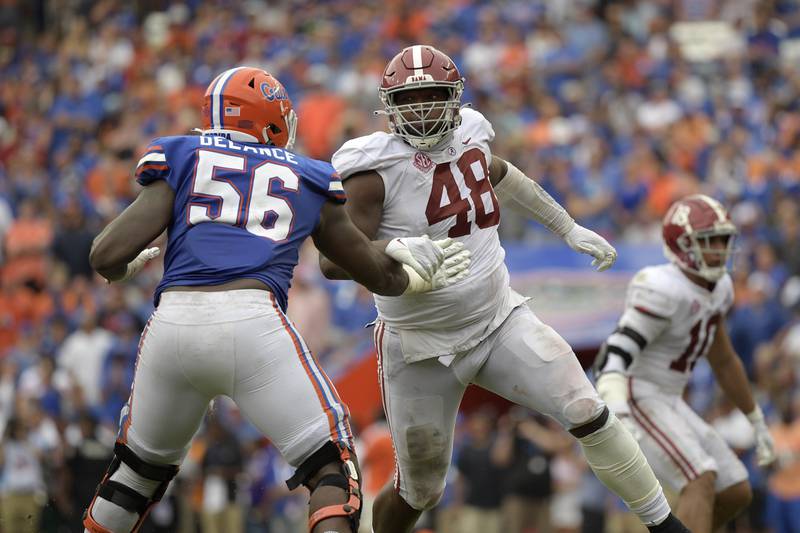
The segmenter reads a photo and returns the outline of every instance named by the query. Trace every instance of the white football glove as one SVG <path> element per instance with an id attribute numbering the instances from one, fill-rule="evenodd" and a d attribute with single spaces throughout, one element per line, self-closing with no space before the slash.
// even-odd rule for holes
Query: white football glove
<path id="1" fill-rule="evenodd" d="M 432 242 L 426 234 L 420 237 L 397 238 L 390 240 L 385 249 L 385 253 L 397 261 L 414 269 L 416 273 L 424 279 L 429 280 L 446 256 L 455 254 L 463 248 L 463 244 L 459 242 L 453 242 L 450 238 Z M 445 250 L 449 250 L 450 253 L 446 255 Z"/>
<path id="2" fill-rule="evenodd" d="M 432 291 L 459 282 L 468 276 L 469 272 L 467 268 L 470 262 L 470 251 L 463 249 L 463 244 L 448 238 L 432 242 L 427 236 L 420 237 L 392 239 L 386 247 L 386 254 L 401 263 L 409 278 L 409 283 L 403 294 L 412 294 Z"/>
<path id="3" fill-rule="evenodd" d="M 592 264 L 599 271 L 603 271 L 611 267 L 617 259 L 617 251 L 602 237 L 596 233 L 588 229 L 581 226 L 576 223 L 573 227 L 564 237 L 564 241 L 575 251 L 593 256 L 595 258 Z"/>
<path id="4" fill-rule="evenodd" d="M 608 407 L 633 436 L 638 441 L 641 437 L 641 431 L 633 419 L 628 401 L 627 378 L 624 374 L 614 371 L 610 371 L 599 374 L 596 383 L 596 390 Z"/>
<path id="5" fill-rule="evenodd" d="M 113 280 L 107 280 L 108 283 L 115 282 L 121 282 L 129 280 L 144 268 L 145 264 L 160 254 L 160 250 L 157 246 L 150 248 L 146 248 L 136 256 L 133 260 L 128 263 L 126 273 L 120 278 Z"/>
<path id="6" fill-rule="evenodd" d="M 774 462 L 777 458 L 774 446 L 774 441 L 770 434 L 764 419 L 763 413 L 758 405 L 747 417 L 751 424 L 755 432 L 757 464 L 762 467 L 768 466 Z"/>

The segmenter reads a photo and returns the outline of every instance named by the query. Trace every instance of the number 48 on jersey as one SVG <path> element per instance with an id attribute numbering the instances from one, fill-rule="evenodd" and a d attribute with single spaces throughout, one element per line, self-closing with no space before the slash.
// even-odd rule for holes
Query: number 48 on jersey
<path id="1" fill-rule="evenodd" d="M 499 204 L 491 186 L 485 155 L 479 148 L 472 148 L 464 153 L 454 164 L 470 192 L 468 198 L 462 198 L 459 185 L 452 169 L 453 162 L 439 163 L 434 170 L 432 187 L 426 208 L 426 216 L 430 226 L 455 216 L 457 222 L 449 229 L 448 236 L 452 238 L 468 235 L 472 232 L 472 225 L 468 218 L 469 211 L 475 209 L 474 223 L 480 228 L 487 228 L 497 225 L 500 220 Z"/>

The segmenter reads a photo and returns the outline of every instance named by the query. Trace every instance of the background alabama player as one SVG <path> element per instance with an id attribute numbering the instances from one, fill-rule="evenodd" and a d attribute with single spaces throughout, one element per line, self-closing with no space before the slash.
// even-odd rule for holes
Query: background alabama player
<path id="1" fill-rule="evenodd" d="M 287 93 L 277 80 L 260 69 L 241 67 L 225 71 L 214 80 L 205 94 L 203 135 L 155 138 L 135 171 L 143 188 L 136 200 L 95 239 L 91 254 L 92 265 L 109 281 L 122 281 L 134 275 L 159 250 L 143 248 L 167 228 L 168 234 L 164 276 L 155 293 L 156 308 L 141 337 L 134 384 L 122 421 L 113 461 L 85 515 L 84 525 L 90 533 L 135 531 L 176 473 L 212 397 L 227 394 L 297 470 L 289 485 L 305 484 L 310 490 L 310 531 L 346 532 L 357 530 L 360 495 L 347 408 L 286 315 L 288 288 L 301 243 L 311 234 L 317 246 L 366 287 L 386 295 L 416 292 L 443 285 L 464 276 L 468 252 L 450 256 L 462 246 L 420 238 L 371 244 L 351 223 L 342 205 L 345 198 L 341 183 L 330 164 L 306 158 L 284 149 L 292 144 L 297 120 Z M 386 256 L 386 252 L 414 266 L 422 275 Z"/>
<path id="2" fill-rule="evenodd" d="M 563 208 L 522 172 L 491 153 L 492 127 L 479 112 L 461 108 L 462 78 L 451 58 L 431 46 L 415 45 L 402 50 L 386 65 L 380 90 L 391 130 L 347 141 L 333 157 L 333 163 L 345 180 L 350 217 L 372 239 L 424 234 L 459 239 L 473 252 L 471 272 L 465 281 L 424 295 L 393 297 L 375 296 L 379 317 L 375 330 L 384 405 L 396 452 L 395 488 L 387 487 L 375 500 L 373 526 L 376 533 L 409 532 L 423 510 L 435 506 L 441 497 L 451 456 L 456 413 L 467 384 L 474 383 L 514 402 L 554 417 L 580 441 L 587 459 L 599 478 L 621 496 L 646 525 L 660 531 L 685 531 L 672 514 L 659 484 L 632 436 L 607 409 L 585 375 L 569 345 L 525 305 L 526 299 L 511 289 L 497 232 L 502 203 L 545 225 L 577 251 L 593 255 L 600 271 L 614 263 L 617 253 L 602 237 L 576 224 Z M 323 271 L 330 277 L 345 277 L 345 273 L 323 259 Z"/>
<path id="3" fill-rule="evenodd" d="M 728 398 L 748 417 L 756 433 L 758 464 L 768 466 L 775 458 L 773 444 L 760 409 L 753 399 L 743 366 L 733 349 L 724 324 L 724 318 L 733 303 L 733 285 L 726 269 L 736 231 L 723 206 L 708 196 L 695 194 L 673 204 L 666 214 L 663 223 L 664 252 L 671 263 L 642 269 L 633 279 L 628 289 L 625 310 L 614 333 L 606 340 L 596 366 L 602 370 L 597 382 L 597 388 L 610 407 L 621 417 L 632 416 L 643 451 L 659 477 L 681 494 L 676 513 L 694 533 L 715 531 L 749 504 L 751 493 L 744 466 L 720 436 L 683 401 L 682 394 L 697 360 L 706 355 L 720 386 Z"/>

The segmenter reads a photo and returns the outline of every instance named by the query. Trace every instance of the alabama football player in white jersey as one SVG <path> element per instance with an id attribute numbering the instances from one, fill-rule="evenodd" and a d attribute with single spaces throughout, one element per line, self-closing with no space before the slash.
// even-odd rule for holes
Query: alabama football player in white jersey
<path id="1" fill-rule="evenodd" d="M 551 328 L 541 322 L 527 306 L 525 298 L 511 289 L 497 230 L 501 204 L 541 223 L 579 252 L 592 255 L 599 270 L 611 267 L 617 252 L 602 237 L 580 226 L 534 181 L 490 151 L 493 127 L 479 112 L 461 106 L 463 79 L 452 59 L 432 46 L 416 45 L 404 49 L 387 64 L 379 91 L 391 132 L 378 132 L 346 142 L 334 155 L 332 162 L 342 177 L 349 200 L 346 207 L 354 223 L 371 238 L 388 239 L 409 235 L 453 238 L 473 252 L 469 277 L 455 285 L 420 296 L 375 297 L 379 315 L 374 332 L 378 355 L 383 402 L 397 457 L 394 483 L 383 490 L 374 502 L 373 527 L 376 533 L 410 532 L 422 511 L 436 505 L 442 495 L 451 458 L 456 413 L 466 387 L 472 383 L 555 418 L 578 439 L 593 470 L 654 531 L 687 531 L 671 513 L 661 488 L 633 437 L 607 408 L 586 377 L 570 346 Z M 328 278 L 345 279 L 347 274 L 322 257 L 321 265 Z"/>
<path id="2" fill-rule="evenodd" d="M 600 371 L 597 387 L 604 400 L 617 415 L 631 423 L 648 460 L 661 480 L 681 494 L 676 513 L 694 533 L 714 532 L 746 507 L 752 498 L 746 468 L 717 432 L 684 402 L 682 395 L 697 360 L 706 355 L 723 393 L 748 417 L 755 431 L 757 460 L 764 467 L 775 460 L 772 441 L 759 406 L 754 402 L 744 369 L 732 346 L 723 320 L 733 302 L 733 285 L 726 268 L 736 231 L 723 205 L 706 195 L 692 195 L 673 204 L 663 220 L 664 251 L 670 263 L 645 268 L 635 275 L 628 288 L 625 310 L 615 331 L 608 338 L 600 352 L 596 366 Z"/>

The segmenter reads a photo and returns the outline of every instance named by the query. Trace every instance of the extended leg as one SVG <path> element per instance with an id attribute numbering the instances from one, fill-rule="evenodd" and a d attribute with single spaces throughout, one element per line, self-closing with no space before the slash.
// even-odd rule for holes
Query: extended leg
<path id="1" fill-rule="evenodd" d="M 670 524 L 677 522 L 670 514 L 670 509 L 660 485 L 634 438 L 608 410 L 589 381 L 568 344 L 552 328 L 542 323 L 528 308 L 518 308 L 489 340 L 493 343 L 492 352 L 474 382 L 518 404 L 554 417 L 577 438 L 581 444 L 588 463 L 600 481 L 621 497 L 648 528 L 666 524 L 666 531 L 683 531 L 678 527 L 672 530 Z"/>
<path id="2" fill-rule="evenodd" d="M 183 373 L 177 360 L 176 335 L 174 328 L 153 319 L 142 335 L 133 386 L 129 401 L 122 413 L 121 425 L 113 460 L 85 514 L 84 526 L 90 533 L 129 533 L 138 529 L 152 505 L 162 497 L 185 454 L 192 437 L 200 425 L 211 395 L 196 389 Z"/>
<path id="3" fill-rule="evenodd" d="M 661 486 L 634 438 L 618 419 L 605 408 L 601 415 L 591 422 L 569 430 L 580 442 L 587 460 L 598 479 L 619 496 L 651 531 L 687 531 L 670 513 L 670 508 Z"/>

